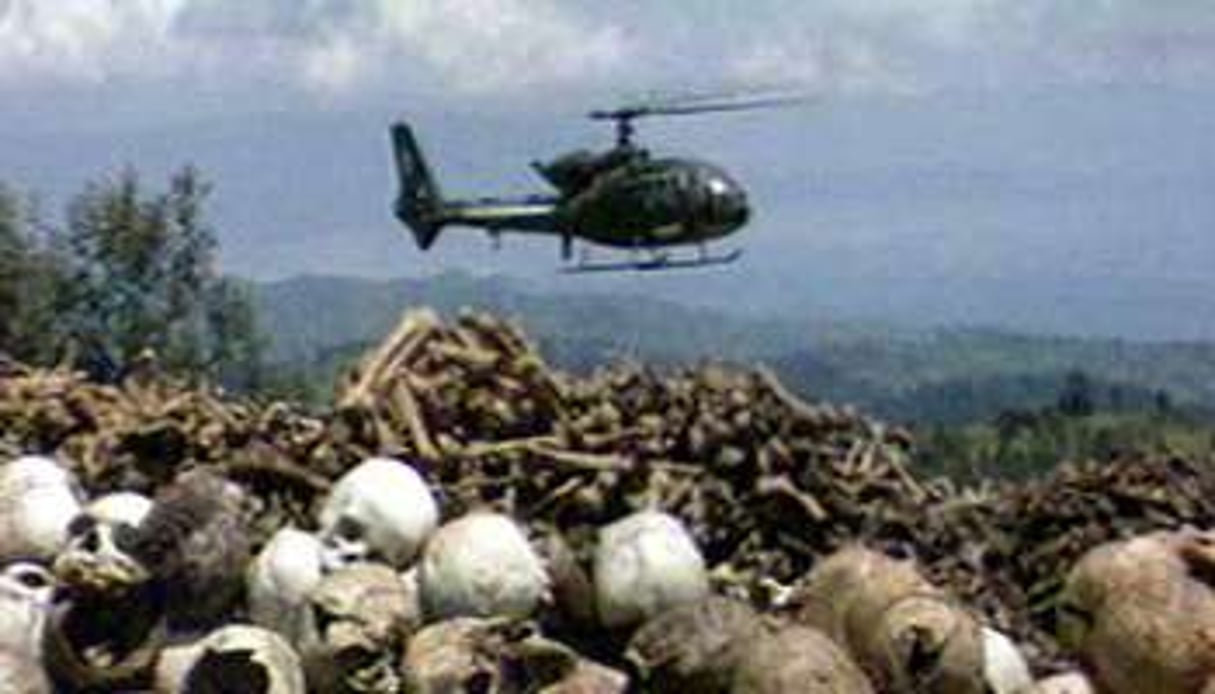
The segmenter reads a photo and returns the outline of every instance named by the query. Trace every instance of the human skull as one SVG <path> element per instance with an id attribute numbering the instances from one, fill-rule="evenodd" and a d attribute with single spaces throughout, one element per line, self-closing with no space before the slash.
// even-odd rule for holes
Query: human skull
<path id="1" fill-rule="evenodd" d="M 818 561 L 792 597 L 797 621 L 821 630 L 849 650 L 872 680 L 876 689 L 898 693 L 928 691 L 959 694 L 990 691 L 986 672 L 999 670 L 998 648 L 988 644 L 979 618 L 925 578 L 913 560 L 895 558 L 859 545 L 845 547 Z"/>
<path id="2" fill-rule="evenodd" d="M 124 590 L 147 581 L 149 577 L 148 568 L 131 555 L 123 545 L 152 509 L 152 501 L 142 495 L 126 492 L 102 496 L 90 503 L 69 523 L 66 546 L 55 562 L 55 572 L 65 584 L 94 593 L 101 593 Z"/>
<path id="3" fill-rule="evenodd" d="M 48 615 L 43 642 L 43 663 L 57 686 L 56 691 L 131 691 L 147 680 L 166 640 L 166 634 L 161 612 L 142 590 L 98 595 L 86 592 L 72 593 L 69 600 L 56 600 Z"/>
<path id="4" fill-rule="evenodd" d="M 46 674 L 37 658 L 23 650 L 0 647 L 0 690 L 8 694 L 53 694 L 53 690 Z"/>
<path id="5" fill-rule="evenodd" d="M 1033 684 L 1033 679 L 1028 665 L 1020 650 L 1005 634 L 985 626 L 982 630 L 984 664 L 983 675 L 987 691 L 993 694 L 1016 694 Z"/>
<path id="6" fill-rule="evenodd" d="M 60 688 L 70 691 L 118 690 L 142 681 L 153 666 L 163 635 L 160 623 L 161 612 L 147 590 L 154 570 L 131 553 L 132 537 L 151 510 L 151 502 L 137 495 L 122 493 L 102 497 L 87 506 L 70 524 L 67 545 L 54 562 L 54 572 L 67 600 L 58 601 L 48 617 L 44 652 L 48 670 Z"/>
<path id="7" fill-rule="evenodd" d="M 657 511 L 640 511 L 601 529 L 594 559 L 594 579 L 598 612 L 603 625 L 614 628 L 633 626 L 672 607 L 704 598 L 709 592 L 709 583 L 704 560 L 692 538 L 682 523 L 671 515 Z"/>
<path id="8" fill-rule="evenodd" d="M 39 456 L 22 456 L 0 466 L 0 561 L 23 559 L 46 561 L 52 559 L 66 541 L 68 524 L 80 513 L 80 498 L 74 481 L 68 470 L 52 459 Z"/>
<path id="9" fill-rule="evenodd" d="M 400 677 L 396 667 L 399 655 L 407 638 L 420 624 L 420 612 L 415 595 L 410 592 L 407 582 L 390 568 L 379 564 L 365 563 L 345 567 L 325 576 L 308 594 L 308 626 L 300 647 L 310 685 L 315 691 L 389 694 L 399 691 Z"/>
<path id="10" fill-rule="evenodd" d="M 362 561 L 381 560 L 398 569 L 406 568 L 417 554 L 438 523 L 438 506 L 430 490 L 415 469 L 404 463 L 390 458 L 371 458 L 347 472 L 336 482 L 320 512 L 320 538 L 324 546 L 324 559 L 327 570 Z"/>
<path id="11" fill-rule="evenodd" d="M 733 694 L 790 694 L 808 692 L 827 694 L 871 694 L 877 690 L 844 648 L 818 630 L 799 625 L 786 625 L 770 635 L 761 635 L 743 646 L 744 652 L 733 674 L 733 680 L 728 690 Z"/>
<path id="12" fill-rule="evenodd" d="M 1019 694 L 1093 694 L 1096 690 L 1087 676 L 1078 672 L 1070 672 L 1052 676 L 1038 681 L 1030 688 L 1024 690 Z"/>
<path id="13" fill-rule="evenodd" d="M 675 606 L 646 621 L 631 637 L 624 654 L 626 660 L 631 663 L 646 691 L 693 691 L 702 692 L 727 691 L 737 668 L 750 645 L 768 633 L 767 623 L 745 602 L 711 594 L 706 599 Z"/>
<path id="14" fill-rule="evenodd" d="M 0 648 L 31 654 L 40 659 L 41 642 L 47 614 L 51 605 L 54 588 L 54 576 L 43 566 L 28 562 L 17 562 L 4 567 L 0 572 Z"/>
<path id="15" fill-rule="evenodd" d="M 1129 694 L 1150 691 L 1156 694 L 1175 694 L 1198 691 L 1215 692 L 1215 591 L 1210 582 L 1210 551 L 1215 535 L 1184 528 L 1178 531 L 1161 531 L 1105 543 L 1087 551 L 1072 568 L 1057 599 L 1057 637 L 1066 652 L 1082 664 L 1098 690 L 1112 694 Z"/>
<path id="16" fill-rule="evenodd" d="M 247 598 L 250 620 L 256 624 L 273 630 L 286 637 L 291 643 L 298 644 L 305 637 L 308 626 L 308 595 L 322 580 L 322 545 L 314 535 L 291 527 L 279 529 L 263 548 L 250 567 L 247 577 Z"/>
<path id="17" fill-rule="evenodd" d="M 306 690 L 304 675 L 299 656 L 279 634 L 256 626 L 230 625 L 213 631 L 197 642 L 165 649 L 157 662 L 154 679 L 156 692 L 166 694 L 189 694 L 195 692 L 232 691 L 233 684 L 239 683 L 241 692 L 252 694 L 304 694 Z"/>
<path id="18" fill-rule="evenodd" d="M 158 489 L 153 508 L 135 530 L 130 546 L 132 555 L 151 572 L 156 591 L 165 595 L 164 610 L 170 629 L 190 631 L 205 630 L 218 626 L 242 600 L 247 568 L 252 559 L 251 518 L 255 502 L 244 489 L 211 468 L 197 467 L 178 474 L 171 483 Z"/>
<path id="19" fill-rule="evenodd" d="M 508 517 L 496 513 L 474 512 L 442 526 L 427 545 L 418 569 L 421 602 L 428 619 L 436 620 L 460 616 L 488 617 L 493 616 L 526 617 L 532 614 L 549 593 L 549 579 L 542 561 L 518 525 Z"/>
<path id="20" fill-rule="evenodd" d="M 122 491 L 102 495 L 94 499 L 87 504 L 85 512 L 99 522 L 110 524 L 124 523 L 132 527 L 137 527 L 146 517 L 153 506 L 153 502 L 148 496 L 134 492 Z"/>
<path id="21" fill-rule="evenodd" d="M 410 641 L 403 668 L 408 682 L 407 690 L 416 694 L 441 694 L 454 691 L 493 694 L 525 691 L 546 694 L 620 694 L 627 689 L 627 675 L 582 658 L 563 644 L 544 638 L 531 623 L 505 618 L 460 617 L 431 625 L 420 631 Z"/>

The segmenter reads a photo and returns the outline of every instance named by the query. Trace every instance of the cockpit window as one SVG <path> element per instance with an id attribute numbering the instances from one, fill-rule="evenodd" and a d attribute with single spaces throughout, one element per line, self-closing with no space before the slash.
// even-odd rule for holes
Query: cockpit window
<path id="1" fill-rule="evenodd" d="M 719 196 L 724 196 L 730 191 L 731 187 L 729 183 L 724 179 L 716 176 L 710 178 L 707 183 L 707 185 L 712 194 Z"/>

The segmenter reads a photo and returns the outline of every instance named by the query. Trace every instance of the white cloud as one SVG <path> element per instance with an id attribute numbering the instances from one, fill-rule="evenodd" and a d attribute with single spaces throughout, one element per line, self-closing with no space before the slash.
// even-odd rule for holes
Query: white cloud
<path id="1" fill-rule="evenodd" d="M 173 48 L 169 29 L 186 0 L 57 0 L 53 3 L 39 0 L 8 0 L 0 4 L 0 83 L 29 82 L 48 79 L 100 81 L 112 75 L 134 72 L 156 74 L 165 68 L 164 57 Z"/>
<path id="2" fill-rule="evenodd" d="M 771 0 L 767 26 L 752 25 L 747 45 L 732 52 L 727 67 L 733 74 L 781 76 L 819 89 L 914 89 L 938 86 L 1004 86 L 1010 84 L 1072 83 L 1095 81 L 1188 82 L 1215 74 L 1215 4 L 1205 0 L 1094 0 L 1082 3 L 1062 3 L 1055 0 L 828 0 L 814 4 Z"/>
<path id="3" fill-rule="evenodd" d="M 250 3 L 237 0 L 0 0 L 0 84 L 100 82 L 113 78 L 177 77 L 186 74 L 216 81 L 286 75 L 299 84 L 327 92 L 339 92 L 350 87 L 410 73 L 453 89 L 491 91 L 603 74 L 614 66 L 626 50 L 623 38 L 609 27 L 591 26 L 550 0 L 274 0 Z"/>
<path id="4" fill-rule="evenodd" d="M 1106 81 L 1130 79 L 1153 82 L 1190 81 L 1208 79 L 1215 74 L 1215 4 L 1201 0 L 1108 0 L 1089 9 L 1054 6 L 1039 0 L 1036 8 L 1040 39 L 1036 45 L 1056 66 L 1078 77 Z"/>
<path id="5" fill-rule="evenodd" d="M 728 79 L 746 85 L 800 88 L 815 93 L 842 92 L 905 91 L 912 88 L 916 78 L 888 54 L 884 54 L 880 45 L 859 37 L 828 37 L 813 34 L 782 41 L 766 41 L 749 46 L 732 55 L 726 68 Z"/>
<path id="6" fill-rule="evenodd" d="M 610 27 L 594 27 L 559 10 L 556 4 L 534 0 L 437 0 L 430 2 L 403 2 L 399 0 L 379 0 L 381 19 L 378 36 L 390 55 L 403 56 L 413 55 L 427 62 L 457 86 L 474 90 L 492 89 L 503 84 L 520 85 L 567 80 L 587 75 L 601 75 L 620 63 L 628 48 L 621 33 Z"/>
<path id="7" fill-rule="evenodd" d="M 301 51 L 306 83 L 326 91 L 338 91 L 359 83 L 391 83 L 405 77 L 430 77 L 431 83 L 464 92 L 489 92 L 605 75 L 621 62 L 628 46 L 619 32 L 610 27 L 595 27 L 560 9 L 555 3 L 539 0 L 378 0 L 365 4 L 360 13 L 325 24 Z"/>
<path id="8" fill-rule="evenodd" d="M 912 89 L 931 86 L 1100 80 L 1189 81 L 1215 74 L 1215 5 L 1208 0 L 1093 0 L 1081 4 L 1049 0 L 755 0 L 744 8 L 732 0 L 598 3 L 587 0 L 13 0 L 0 0 L 0 88 L 132 80 L 169 83 L 187 77 L 204 87 L 285 83 L 337 96 L 365 89 L 437 87 L 465 93 L 505 93 L 540 85 L 571 83 L 599 86 L 629 82 L 640 87 L 674 80 L 792 82 L 823 90 Z"/>
<path id="9" fill-rule="evenodd" d="M 302 77 L 305 83 L 314 88 L 329 94 L 340 93 L 352 87 L 367 70 L 365 56 L 350 36 L 335 36 L 326 40 L 321 44 L 306 51 L 302 58 Z"/>

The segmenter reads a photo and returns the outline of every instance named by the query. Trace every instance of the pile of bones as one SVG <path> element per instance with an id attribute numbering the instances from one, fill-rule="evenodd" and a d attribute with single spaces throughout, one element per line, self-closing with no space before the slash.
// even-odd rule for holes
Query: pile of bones
<path id="1" fill-rule="evenodd" d="M 426 314 L 414 314 L 351 375 L 332 412 L 312 418 L 283 405 L 234 404 L 138 372 L 117 387 L 88 384 L 79 375 L 8 365 L 0 381 L 0 601 L 0 692 L 668 692 L 1215 693 L 1215 536 L 1184 524 L 1209 517 L 1203 500 L 1143 524 L 1080 523 L 1086 543 L 1060 529 L 1050 542 L 1067 561 L 1049 590 L 1047 616 L 1030 590 L 1015 592 L 996 560 L 1013 566 L 1022 524 L 1061 513 L 1058 507 L 1001 519 L 1010 508 L 1035 509 L 1052 488 L 1076 495 L 1076 468 L 1016 489 L 955 489 L 945 481 L 919 482 L 903 465 L 907 436 L 848 411 L 800 402 L 765 373 L 704 371 L 665 379 L 628 367 L 580 382 L 551 374 L 509 325 L 462 318 L 463 339 Z M 704 440 L 670 434 L 671 423 L 646 418 L 666 406 Z M 1165 460 L 1156 464 L 1190 488 L 1201 467 Z M 463 363 L 457 395 L 444 397 L 441 376 Z M 516 409 L 468 391 L 482 383 Z"/>

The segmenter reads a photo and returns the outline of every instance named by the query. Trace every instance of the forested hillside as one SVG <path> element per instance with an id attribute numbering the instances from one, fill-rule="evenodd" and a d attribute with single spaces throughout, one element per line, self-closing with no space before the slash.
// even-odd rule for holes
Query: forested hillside
<path id="1" fill-rule="evenodd" d="M 1163 399 L 1173 410 L 1215 410 L 1215 345 L 1204 343 L 1153 343 L 1024 335 L 983 328 L 959 327 L 920 329 L 784 316 L 739 316 L 640 296 L 554 293 L 517 281 L 452 273 L 425 279 L 383 281 L 310 277 L 257 286 L 257 304 L 267 333 L 273 336 L 272 359 L 307 372 L 330 373 L 388 329 L 404 306 L 430 306 L 451 315 L 463 307 L 489 310 L 518 320 L 540 344 L 546 359 L 566 369 L 584 371 L 609 361 L 635 359 L 658 364 L 711 360 L 767 363 L 803 396 L 852 403 L 891 420 L 931 424 L 956 424 L 989 420 L 1008 410 L 1042 408 L 1054 403 L 1071 373 L 1082 373 L 1098 409 L 1116 411 L 1150 411 Z"/>

